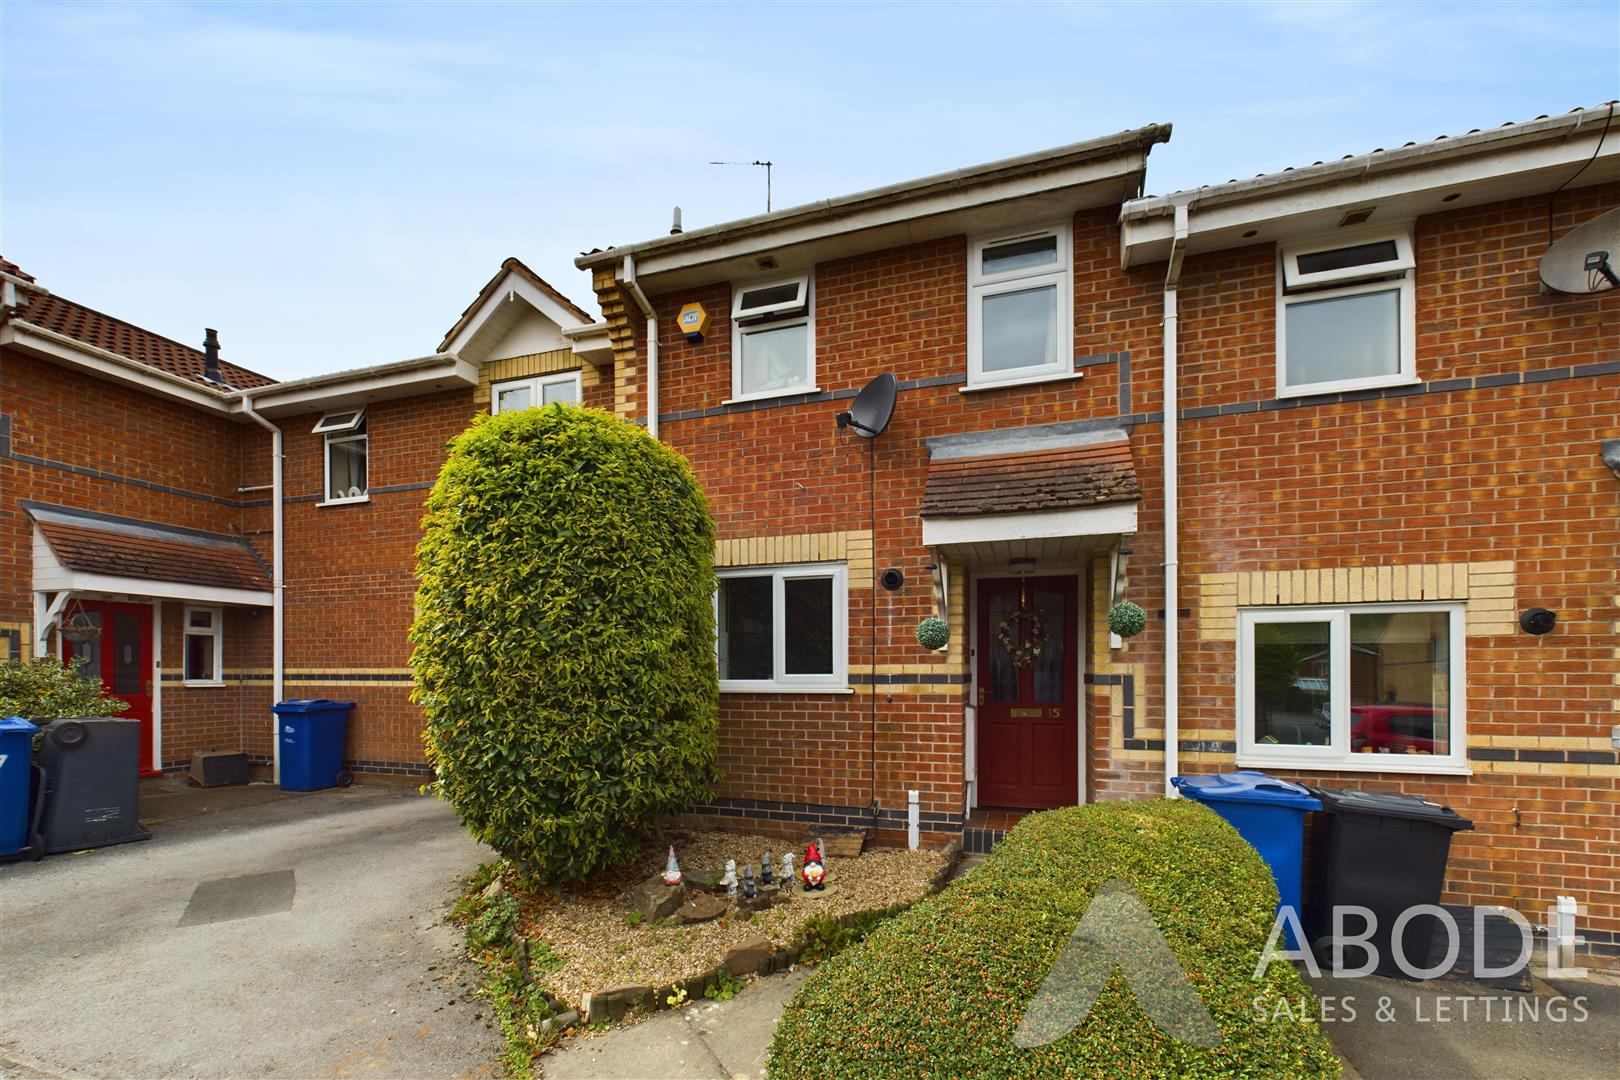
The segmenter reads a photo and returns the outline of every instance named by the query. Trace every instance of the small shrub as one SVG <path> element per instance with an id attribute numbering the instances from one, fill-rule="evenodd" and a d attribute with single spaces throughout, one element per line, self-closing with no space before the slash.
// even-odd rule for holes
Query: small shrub
<path id="1" fill-rule="evenodd" d="M 627 916 L 626 920 L 627 924 L 631 929 L 640 926 L 645 920 L 644 914 L 640 911 L 631 911 Z"/>
<path id="2" fill-rule="evenodd" d="M 106 694 L 101 679 L 80 677 L 84 658 L 77 658 L 67 666 L 52 656 L 40 656 L 26 662 L 15 660 L 0 661 L 0 717 L 16 716 L 35 721 L 53 719 L 113 716 L 127 709 L 127 703 Z"/>
<path id="3" fill-rule="evenodd" d="M 429 499 L 417 556 L 417 615 L 410 632 L 416 700 L 426 713 L 424 741 L 442 793 L 471 832 L 541 883 L 579 880 L 596 869 L 633 860 L 657 816 L 705 800 L 716 777 L 717 674 L 714 656 L 713 526 L 704 497 L 684 459 L 636 427 L 597 411 L 557 405 L 481 417 L 454 441 Z"/>
<path id="4" fill-rule="evenodd" d="M 800 960 L 808 965 L 821 963 L 864 939 L 890 912 L 884 911 L 859 913 L 845 920 L 829 916 L 819 916 L 804 924 L 799 932 L 797 942 L 801 949 Z"/>
<path id="5" fill-rule="evenodd" d="M 480 913 L 470 919 L 466 932 L 466 942 L 468 951 L 476 954 L 492 948 L 503 948 L 510 943 L 519 923 L 520 911 L 517 901 L 511 894 L 503 892 L 485 905 Z"/>
<path id="6" fill-rule="evenodd" d="M 798 991 L 776 1030 L 768 1061 L 771 1077 L 796 1078 L 1131 1076 L 1136 1077 L 1336 1077 L 1339 1062 L 1318 1025 L 1290 1020 L 1270 1021 L 1284 1001 L 1315 1007 L 1313 994 L 1288 962 L 1272 962 L 1259 982 L 1252 978 L 1271 926 L 1278 895 L 1267 866 L 1237 832 L 1204 807 L 1186 801 L 1156 800 L 1077 807 L 1027 816 L 976 871 L 875 928 L 864 940 L 827 961 Z M 1022 1050 L 1012 1040 L 1020 1021 L 1099 887 L 1116 878 L 1132 886 L 1148 909 L 1221 1032 L 1221 1044 L 1208 1050 L 1177 1042 L 1158 1029 L 1116 972 L 1076 1029 L 1044 1046 Z"/>
<path id="7" fill-rule="evenodd" d="M 719 968 L 716 973 L 715 982 L 711 985 L 706 985 L 704 989 L 704 997 L 708 1000 L 718 1002 L 728 1001 L 735 997 L 741 990 L 743 984 L 735 978 L 725 968 Z"/>

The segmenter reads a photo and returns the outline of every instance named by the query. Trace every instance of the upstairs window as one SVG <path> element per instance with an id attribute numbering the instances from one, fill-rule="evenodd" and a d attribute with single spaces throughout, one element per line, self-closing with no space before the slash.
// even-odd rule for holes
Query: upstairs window
<path id="1" fill-rule="evenodd" d="M 1402 228 L 1323 238 L 1282 248 L 1279 282 L 1278 395 L 1297 396 L 1416 382 L 1415 361 L 1414 262 L 1409 229 Z"/>
<path id="2" fill-rule="evenodd" d="M 491 389 L 491 409 L 494 414 L 532 407 L 556 404 L 579 404 L 582 399 L 581 377 L 578 370 L 494 383 Z"/>
<path id="3" fill-rule="evenodd" d="M 1072 243 L 1069 225 L 1059 225 L 1044 229 L 972 240 L 969 245 L 968 357 L 970 386 L 990 385 L 1073 374 L 1073 300 Z"/>
<path id="4" fill-rule="evenodd" d="M 810 564 L 720 571 L 716 604 L 720 687 L 728 691 L 845 689 L 847 682 L 847 586 L 845 564 Z"/>
<path id="5" fill-rule="evenodd" d="M 368 443 L 365 409 L 326 413 L 312 430 L 325 437 L 325 504 L 364 501 L 367 497 L 367 461 Z"/>
<path id="6" fill-rule="evenodd" d="M 735 289 L 732 311 L 733 341 L 733 372 L 732 401 L 815 391 L 812 280 L 807 276 L 748 285 Z"/>

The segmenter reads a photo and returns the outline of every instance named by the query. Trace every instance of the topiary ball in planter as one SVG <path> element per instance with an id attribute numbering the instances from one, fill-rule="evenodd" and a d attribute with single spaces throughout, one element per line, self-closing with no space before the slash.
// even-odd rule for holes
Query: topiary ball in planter
<path id="1" fill-rule="evenodd" d="M 1123 601 L 1113 605 L 1108 614 L 1108 623 L 1110 631 L 1122 638 L 1131 638 L 1141 633 L 1146 627 L 1146 612 L 1138 605 L 1129 601 Z"/>
<path id="2" fill-rule="evenodd" d="M 949 628 L 945 621 L 936 617 L 927 617 L 920 621 L 916 633 L 918 643 L 926 649 L 937 651 L 946 647 L 949 641 Z"/>

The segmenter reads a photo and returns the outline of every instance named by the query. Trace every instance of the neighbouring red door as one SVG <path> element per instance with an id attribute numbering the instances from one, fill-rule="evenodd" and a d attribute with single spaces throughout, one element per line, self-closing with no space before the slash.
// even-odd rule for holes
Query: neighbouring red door
<path id="1" fill-rule="evenodd" d="M 141 720 L 139 769 L 142 776 L 159 775 L 154 758 L 152 608 L 143 604 L 85 601 L 70 601 L 69 611 L 81 607 L 91 622 L 101 629 L 100 635 L 85 642 L 63 641 L 63 660 L 82 656 L 86 662 L 83 674 L 87 677 L 99 677 L 107 692 L 125 701 L 129 707 L 121 716 Z"/>
<path id="2" fill-rule="evenodd" d="M 1077 584 L 1072 576 L 979 580 L 977 592 L 978 646 L 977 773 L 979 806 L 1042 809 L 1075 804 L 1078 800 L 1079 734 Z M 1027 655 L 1016 655 L 1009 644 Z"/>

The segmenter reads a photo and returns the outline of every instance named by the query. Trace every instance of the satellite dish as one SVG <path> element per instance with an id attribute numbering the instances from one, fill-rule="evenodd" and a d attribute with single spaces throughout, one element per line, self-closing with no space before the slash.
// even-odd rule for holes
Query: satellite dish
<path id="1" fill-rule="evenodd" d="M 1620 208 L 1601 214 L 1577 227 L 1549 247 L 1540 262 L 1540 279 L 1543 286 L 1554 293 L 1583 294 L 1610 290 L 1620 286 Z"/>
<path id="2" fill-rule="evenodd" d="M 849 412 L 838 415 L 839 427 L 850 426 L 862 437 L 874 438 L 884 433 L 891 421 L 897 394 L 897 384 L 893 373 L 883 373 L 871 380 L 856 397 Z"/>

